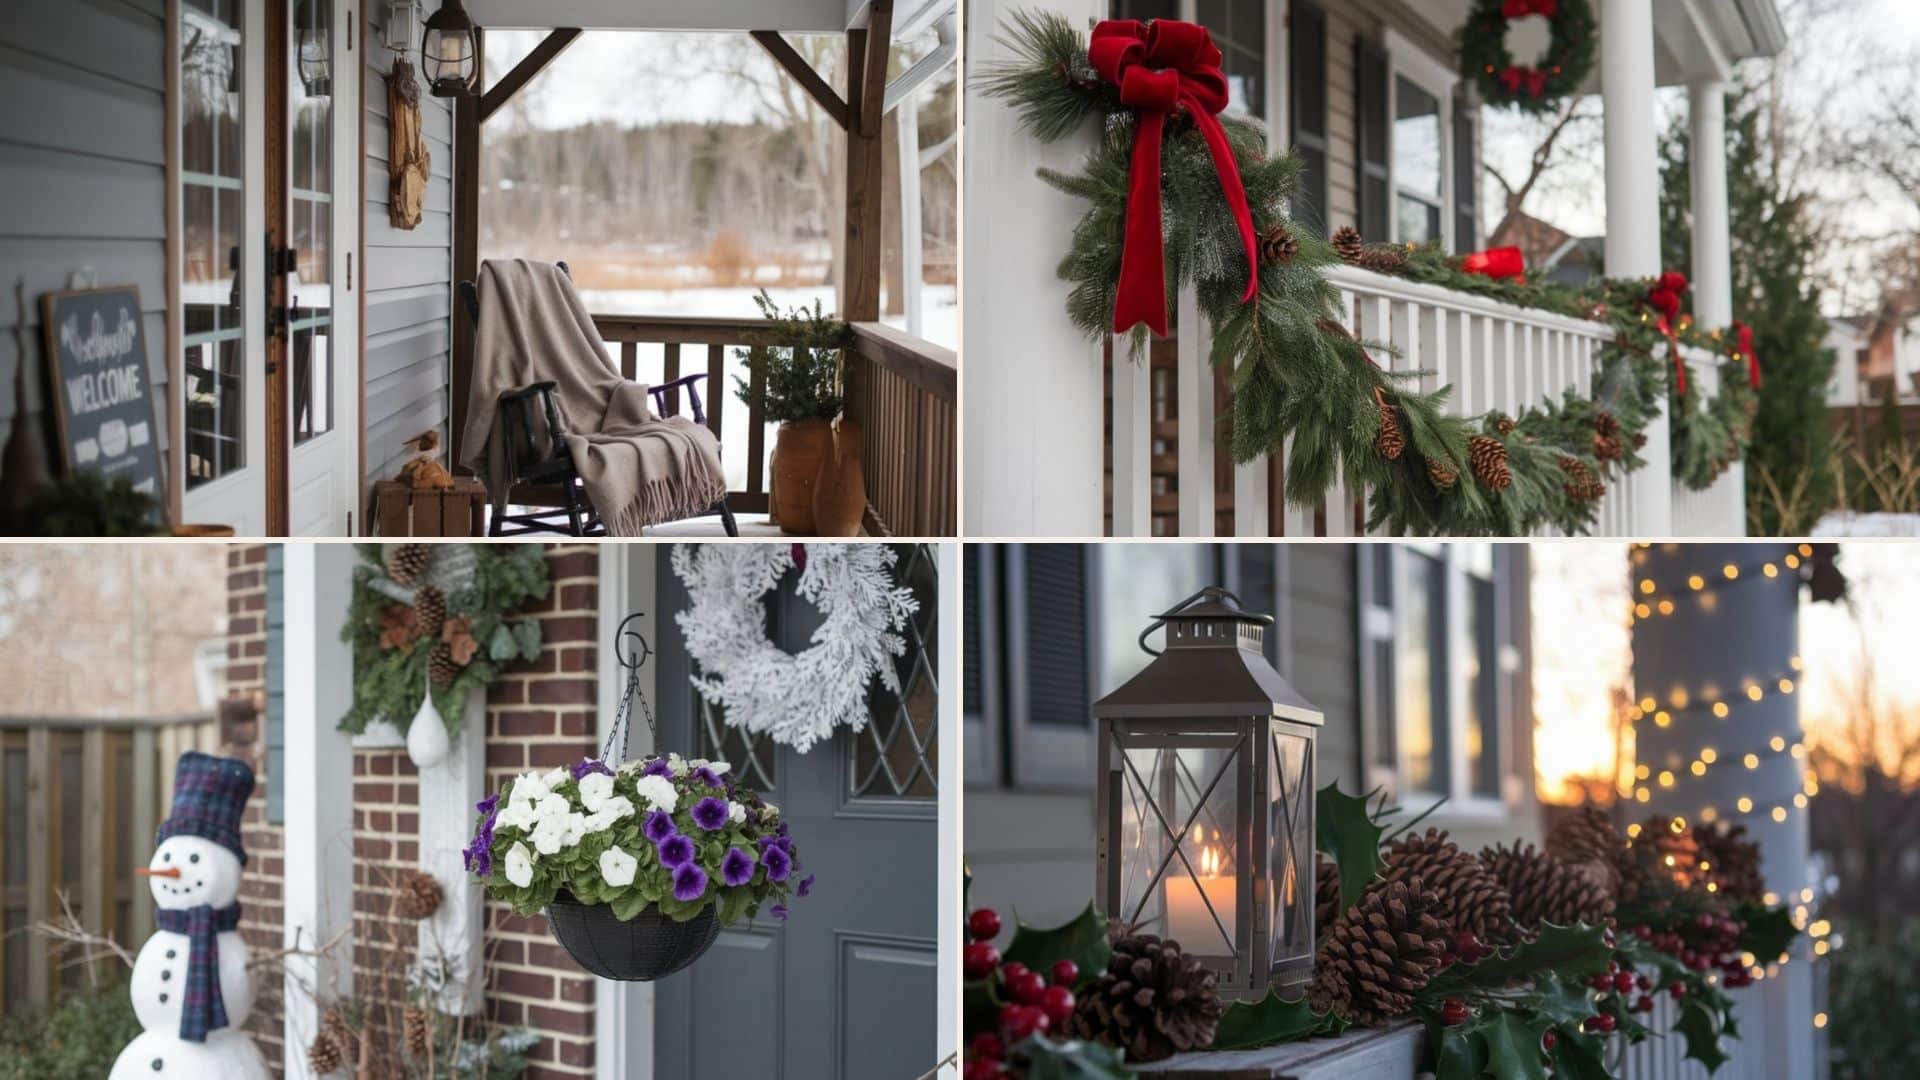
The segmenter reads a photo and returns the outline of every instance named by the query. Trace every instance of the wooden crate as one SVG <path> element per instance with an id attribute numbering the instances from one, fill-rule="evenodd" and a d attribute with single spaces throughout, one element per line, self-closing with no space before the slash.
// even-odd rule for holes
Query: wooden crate
<path id="1" fill-rule="evenodd" d="M 378 481 L 374 484 L 369 518 L 379 536 L 477 537 L 485 535 L 485 512 L 487 497 L 485 486 L 476 478 L 456 477 L 452 488 L 445 490 L 416 489 L 396 481 Z"/>

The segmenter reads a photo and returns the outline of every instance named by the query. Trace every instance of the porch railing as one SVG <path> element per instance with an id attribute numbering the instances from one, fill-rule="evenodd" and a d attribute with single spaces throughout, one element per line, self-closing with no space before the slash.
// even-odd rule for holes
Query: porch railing
<path id="1" fill-rule="evenodd" d="M 0 716 L 0 880 L 0 1015 L 24 1004 L 43 1004 L 64 987 L 83 984 L 86 976 L 79 968 L 61 966 L 47 940 L 26 932 L 27 927 L 62 916 L 58 895 L 65 892 L 79 921 L 91 932 L 110 934 L 132 948 L 152 934 L 154 917 L 143 880 L 130 873 L 149 858 L 154 831 L 165 812 L 179 755 L 190 749 L 218 750 L 218 725 L 211 714 L 147 719 Z"/>
<path id="2" fill-rule="evenodd" d="M 1357 536 L 1365 528 L 1365 493 L 1336 487 L 1318 507 L 1297 507 L 1284 502 L 1285 455 L 1237 465 L 1216 449 L 1215 422 L 1227 400 L 1226 378 L 1210 366 L 1204 325 L 1191 289 L 1180 298 L 1175 340 L 1156 343 L 1148 362 L 1132 363 L 1118 340 L 1110 352 L 1110 534 L 1119 535 Z M 1350 331 L 1365 339 L 1389 343 L 1394 354 L 1375 358 L 1395 370 L 1424 371 L 1417 384 L 1425 390 L 1453 384 L 1449 408 L 1464 415 L 1494 409 L 1514 413 L 1570 389 L 1587 392 L 1609 332 L 1604 325 L 1341 266 L 1328 274 L 1340 289 Z M 1610 486 L 1597 511 L 1596 535 L 1632 536 L 1644 531 L 1634 508 L 1655 499 L 1673 502 L 1676 532 L 1713 535 L 1742 533 L 1745 519 L 1738 500 L 1727 495 L 1740 489 L 1739 472 L 1729 472 L 1711 492 L 1683 495 L 1669 477 L 1645 468 Z M 1646 430 L 1649 441 L 1669 438 L 1664 417 Z M 1713 373 L 1710 355 L 1694 355 L 1696 377 Z"/>
<path id="3" fill-rule="evenodd" d="M 847 415 L 862 424 L 869 533 L 909 536 L 939 536 L 955 534 L 956 454 L 954 444 L 957 379 L 954 353 L 873 322 L 853 325 L 854 342 L 847 355 Z M 623 376 L 660 384 L 703 369 L 709 377 L 700 392 L 708 426 L 720 439 L 731 507 L 737 512 L 762 513 L 769 511 L 771 432 L 758 401 L 763 385 L 749 377 L 751 407 L 735 398 L 735 376 L 750 377 L 736 348 L 771 343 L 763 320 L 595 314 L 593 318 L 601 338 L 616 353 Z M 667 410 L 674 413 L 685 407 L 678 392 L 669 395 Z"/>

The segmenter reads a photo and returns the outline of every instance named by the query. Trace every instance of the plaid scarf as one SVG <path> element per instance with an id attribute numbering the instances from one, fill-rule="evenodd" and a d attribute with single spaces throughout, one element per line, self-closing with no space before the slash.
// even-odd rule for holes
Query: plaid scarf
<path id="1" fill-rule="evenodd" d="M 188 935 L 189 953 L 179 1033 L 179 1039 L 204 1044 L 210 1031 L 227 1027 L 229 1022 L 220 986 L 217 934 L 237 928 L 241 914 L 239 902 L 218 910 L 207 904 L 188 909 L 162 909 L 158 911 L 158 926 L 165 931 Z"/>

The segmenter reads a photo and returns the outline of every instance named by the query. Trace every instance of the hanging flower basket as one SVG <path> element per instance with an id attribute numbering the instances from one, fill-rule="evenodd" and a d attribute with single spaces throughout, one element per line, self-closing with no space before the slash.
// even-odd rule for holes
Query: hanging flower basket
<path id="1" fill-rule="evenodd" d="M 701 957 L 715 942 L 720 926 L 715 907 L 708 906 L 687 922 L 676 922 L 661 912 L 657 905 L 647 907 L 630 920 L 621 921 L 608 904 L 583 904 L 563 889 L 547 907 L 548 924 L 555 938 L 584 969 L 599 977 L 624 981 L 654 981 L 683 969 Z"/>

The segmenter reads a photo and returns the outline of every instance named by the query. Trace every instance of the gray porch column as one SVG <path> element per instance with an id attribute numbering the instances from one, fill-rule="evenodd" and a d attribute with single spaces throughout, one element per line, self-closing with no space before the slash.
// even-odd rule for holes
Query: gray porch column
<path id="1" fill-rule="evenodd" d="M 1783 563 L 1791 544 L 1659 545 L 1632 552 L 1633 597 L 1654 611 L 1635 622 L 1632 635 L 1635 696 L 1650 713 L 1635 725 L 1636 757 L 1651 773 L 1636 783 L 1650 794 L 1647 803 L 1633 802 L 1628 821 L 1658 813 L 1745 827 L 1761 848 L 1767 887 L 1779 900 L 1796 906 L 1809 881 L 1807 815 L 1794 799 L 1803 792 L 1805 760 L 1792 751 L 1802 738 L 1798 701 L 1798 575 Z M 1726 1047 L 1737 1061 L 1765 1063 L 1762 1073 L 1781 1076 L 1813 1076 L 1812 994 L 1807 949 L 1802 938 L 1786 966 L 1769 966 L 1768 978 L 1739 992 L 1742 1039 Z M 1662 600 L 1672 601 L 1671 615 L 1658 614 Z M 1715 702 L 1725 701 L 1725 717 L 1716 715 Z M 1781 679 L 1792 680 L 1794 692 L 1783 692 Z M 1748 687 L 1760 688 L 1754 701 Z"/>

